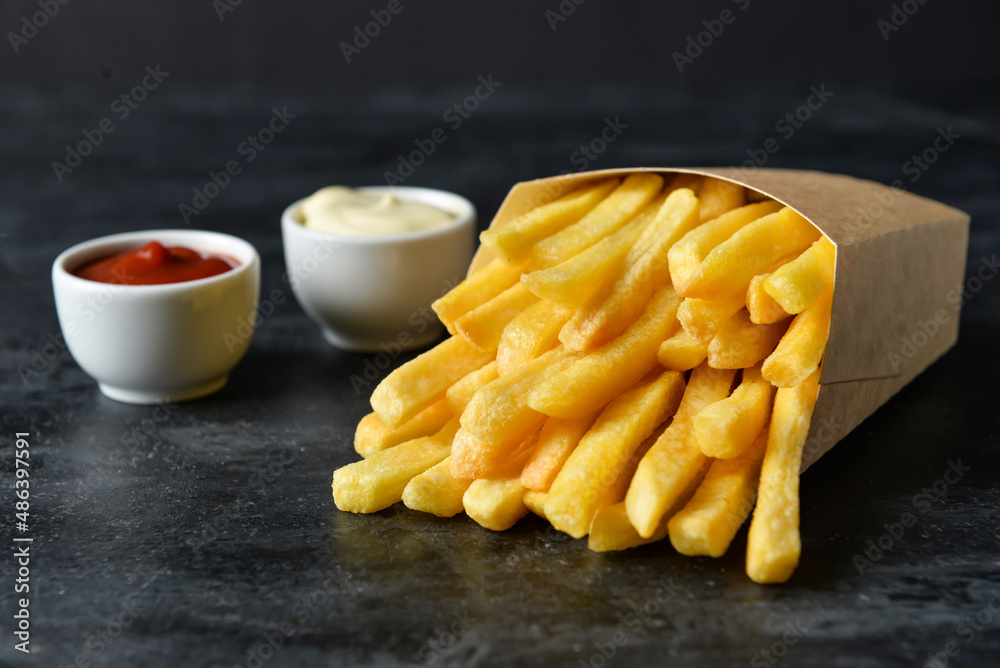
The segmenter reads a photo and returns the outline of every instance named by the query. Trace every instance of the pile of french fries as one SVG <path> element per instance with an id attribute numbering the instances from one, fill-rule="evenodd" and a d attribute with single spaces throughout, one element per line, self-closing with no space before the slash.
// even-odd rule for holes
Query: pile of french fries
<path id="1" fill-rule="evenodd" d="M 333 494 L 338 509 L 358 513 L 377 512 L 401 500 L 409 508 L 447 517 L 463 512 L 487 529 L 505 530 L 531 511 L 596 551 L 620 550 L 666 538 L 682 554 L 721 557 L 752 510 L 745 570 L 752 580 L 763 583 L 785 582 L 800 558 L 798 482 L 802 453 L 816 399 L 832 304 L 836 247 L 798 213 L 744 187 L 709 177 L 641 172 L 593 181 L 482 234 L 481 242 L 494 258 L 436 302 L 433 308 L 452 336 L 386 376 L 370 398 L 373 411 L 358 424 L 354 446 L 363 459 L 334 472 Z"/>

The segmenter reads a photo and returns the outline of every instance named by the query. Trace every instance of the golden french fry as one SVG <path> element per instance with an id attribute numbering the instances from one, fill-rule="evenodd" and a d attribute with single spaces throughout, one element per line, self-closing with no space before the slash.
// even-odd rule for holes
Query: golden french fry
<path id="1" fill-rule="evenodd" d="M 700 206 L 700 222 L 708 222 L 727 212 L 746 205 L 746 192 L 742 186 L 715 178 L 706 177 L 699 193 Z"/>
<path id="2" fill-rule="evenodd" d="M 570 306 L 581 306 L 594 294 L 610 283 L 639 236 L 654 219 L 662 196 L 650 204 L 632 220 L 615 232 L 579 253 L 551 267 L 524 274 L 520 279 L 534 295 Z"/>
<path id="3" fill-rule="evenodd" d="M 577 538 L 587 534 L 594 514 L 599 507 L 602 494 L 616 481 L 637 448 L 652 432 L 656 426 L 672 415 L 677 408 L 684 389 L 684 377 L 676 371 L 664 371 L 620 395 L 611 401 L 571 454 L 549 489 L 545 510 L 546 516 L 555 528 Z"/>
<path id="4" fill-rule="evenodd" d="M 527 308 L 511 320 L 503 330 L 497 350 L 498 373 L 505 376 L 518 368 L 559 345 L 558 333 L 572 314 L 571 309 L 547 300 L 541 300 Z"/>
<path id="5" fill-rule="evenodd" d="M 526 464 L 521 474 L 522 485 L 528 489 L 542 491 L 548 490 L 570 454 L 578 445 L 582 437 L 590 428 L 596 419 L 596 413 L 580 418 L 568 419 L 551 418 L 546 421 L 540 431 L 536 449 Z"/>
<path id="6" fill-rule="evenodd" d="M 760 433 L 769 417 L 775 388 L 763 378 L 759 366 L 744 369 L 742 381 L 731 395 L 707 406 L 693 418 L 693 434 L 701 450 L 706 456 L 727 459 L 737 457 L 751 445 Z"/>
<path id="7" fill-rule="evenodd" d="M 463 505 L 468 516 L 482 526 L 495 531 L 502 531 L 509 528 L 529 511 L 523 498 L 526 491 L 520 482 L 520 472 L 535 446 L 537 439 L 537 433 L 528 437 L 507 460 L 489 477 L 477 479 L 471 483 L 463 498 Z"/>
<path id="8" fill-rule="evenodd" d="M 656 355 L 659 345 L 677 326 L 676 315 L 679 299 L 671 287 L 665 286 L 654 295 L 642 316 L 619 337 L 574 362 L 569 368 L 549 376 L 532 389 L 527 403 L 532 409 L 553 417 L 564 418 L 581 417 L 598 410 L 645 375 L 656 363 Z"/>
<path id="9" fill-rule="evenodd" d="M 450 456 L 425 471 L 412 478 L 403 490 L 401 497 L 404 504 L 410 509 L 430 513 L 440 517 L 452 517 L 463 510 L 463 497 L 472 480 L 456 479 L 450 475 Z"/>
<path id="10" fill-rule="evenodd" d="M 672 178 L 669 184 L 668 188 L 670 191 L 682 188 L 686 188 L 699 195 L 705 181 L 705 177 L 691 173 L 679 173 Z"/>
<path id="11" fill-rule="evenodd" d="M 468 516 L 482 526 L 493 531 L 503 531 L 511 527 L 529 512 L 523 500 L 524 490 L 517 476 L 505 478 L 483 478 L 474 480 L 466 491 L 462 501 Z"/>
<path id="12" fill-rule="evenodd" d="M 533 386 L 570 365 L 577 358 L 560 347 L 543 355 L 506 376 L 502 376 L 481 388 L 473 397 L 460 418 L 462 428 L 454 448 L 451 472 L 457 477 L 487 477 L 508 457 L 527 436 L 541 427 L 545 419 L 544 415 L 532 409 L 526 402 Z"/>
<path id="13" fill-rule="evenodd" d="M 433 309 L 450 334 L 456 334 L 455 322 L 467 313 L 487 302 L 517 283 L 524 269 L 522 266 L 510 265 L 500 259 L 494 259 L 468 277 L 432 304 Z"/>
<path id="14" fill-rule="evenodd" d="M 451 448 L 451 443 L 458 428 L 458 419 L 454 418 L 433 435 L 416 439 L 376 453 L 369 458 L 345 466 L 335 471 L 332 484 L 334 500 L 340 510 L 357 513 L 370 513 L 379 511 L 401 500 L 404 488 L 411 479 L 447 457 Z"/>
<path id="15" fill-rule="evenodd" d="M 786 207 L 777 212 L 760 218 L 741 228 L 725 241 L 711 250 L 684 286 L 682 296 L 716 300 L 728 297 L 738 296 L 744 300 L 751 278 L 766 271 L 784 256 L 802 251 L 819 238 L 820 233 L 813 225 L 792 209 Z"/>
<path id="16" fill-rule="evenodd" d="M 800 313 L 823 294 L 832 289 L 834 280 L 836 248 L 825 235 L 815 242 L 797 258 L 773 272 L 763 283 L 763 288 L 787 313 L 794 314 Z"/>
<path id="17" fill-rule="evenodd" d="M 666 423 L 661 423 L 635 450 L 615 480 L 601 494 L 597 501 L 595 514 L 605 507 L 623 502 L 639 463 L 655 442 L 666 427 Z"/>
<path id="18" fill-rule="evenodd" d="M 406 422 L 394 429 L 385 424 L 374 412 L 363 417 L 359 423 L 355 433 L 354 444 L 356 452 L 366 458 L 377 452 L 419 437 L 433 434 L 446 424 L 453 414 L 457 415 L 461 411 L 452 411 L 445 401 L 439 400 L 422 411 Z"/>
<path id="19" fill-rule="evenodd" d="M 604 200 L 578 222 L 536 244 L 532 249 L 531 262 L 535 268 L 545 268 L 553 266 L 584 250 L 621 227 L 641 211 L 662 189 L 663 178 L 653 173 L 637 173 L 629 176 Z"/>
<path id="20" fill-rule="evenodd" d="M 670 541 L 679 553 L 689 556 L 722 556 L 753 508 L 763 458 L 769 432 L 764 428 L 744 452 L 734 458 L 714 460 L 691 500 L 669 520 L 668 526 Z"/>
<path id="21" fill-rule="evenodd" d="M 677 317 L 684 331 L 694 338 L 705 342 L 706 347 L 726 322 L 745 306 L 740 296 L 717 301 L 693 298 L 687 298 L 682 301 L 677 312 Z"/>
<path id="22" fill-rule="evenodd" d="M 776 386 L 783 388 L 792 387 L 802 382 L 818 368 L 825 350 L 829 329 L 832 305 L 832 289 L 816 300 L 805 310 L 796 316 L 774 351 L 764 362 L 762 369 L 764 378 Z"/>
<path id="23" fill-rule="evenodd" d="M 498 361 L 494 360 L 481 368 L 471 372 L 448 388 L 445 395 L 445 403 L 451 414 L 461 415 L 474 395 L 480 388 L 498 378 Z"/>
<path id="24" fill-rule="evenodd" d="M 544 503 L 548 492 L 530 489 L 525 489 L 522 499 L 525 505 L 531 512 L 540 517 L 545 518 L 544 511 Z"/>
<path id="25" fill-rule="evenodd" d="M 671 337 L 665 340 L 658 349 L 657 359 L 661 365 L 668 369 L 679 371 L 685 371 L 695 368 L 705 361 L 710 339 L 698 339 L 694 337 L 685 330 L 681 329 Z"/>
<path id="26" fill-rule="evenodd" d="M 778 389 L 775 398 L 766 450 L 761 471 L 756 507 L 749 531 L 746 564 L 747 575 L 756 583 L 778 583 L 787 581 L 797 565 L 801 552 L 801 541 L 799 533 L 799 478 L 802 454 L 818 393 L 820 372 L 817 370 L 796 387 Z"/>
<path id="27" fill-rule="evenodd" d="M 480 351 L 460 337 L 451 337 L 394 370 L 375 388 L 370 401 L 374 411 L 389 427 L 398 427 L 444 396 L 448 388 L 469 373 L 492 361 L 495 353 Z"/>
<path id="28" fill-rule="evenodd" d="M 552 202 L 534 208 L 501 226 L 484 231 L 480 236 L 481 243 L 498 258 L 509 264 L 517 264 L 525 261 L 530 257 L 532 248 L 537 242 L 558 232 L 569 225 L 577 222 L 610 194 L 621 182 L 616 178 L 608 178 L 584 186 L 567 194 Z"/>
<path id="29" fill-rule="evenodd" d="M 513 444 L 507 443 L 495 448 L 491 443 L 483 441 L 464 429 L 460 428 L 454 438 L 449 459 L 449 474 L 456 479 L 471 480 L 483 476 L 502 465 L 511 452 L 517 447 L 517 443 Z"/>
<path id="30" fill-rule="evenodd" d="M 737 208 L 697 227 L 674 244 L 668 253 L 669 269 L 674 287 L 682 296 L 686 296 L 686 286 L 694 276 L 699 266 L 713 249 L 731 237 L 734 233 L 755 220 L 778 211 L 782 207 L 779 203 L 768 201 Z"/>
<path id="31" fill-rule="evenodd" d="M 671 282 L 667 255 L 671 246 L 699 223 L 699 200 L 690 189 L 682 188 L 671 192 L 643 235 L 651 238 L 645 251 L 638 257 L 629 257 L 608 295 L 599 294 L 571 318 L 560 334 L 560 339 L 570 350 L 585 350 L 599 347 L 619 335 L 639 317 L 655 290 Z"/>
<path id="32" fill-rule="evenodd" d="M 731 370 L 715 370 L 703 364 L 692 371 L 690 379 L 674 419 L 639 464 L 625 500 L 629 518 L 639 535 L 649 538 L 664 519 L 668 519 L 671 511 L 676 511 L 683 495 L 697 486 L 707 469 L 709 462 L 694 440 L 692 432 L 692 418 L 708 405 L 727 396 L 736 372 Z"/>
<path id="33" fill-rule="evenodd" d="M 464 429 L 459 429 L 454 438 L 451 454 L 449 472 L 452 477 L 469 480 L 483 478 L 509 477 L 515 474 L 519 475 L 524 463 L 533 452 L 538 439 L 540 430 L 535 430 L 520 440 L 498 444 L 482 441 Z M 514 461 L 520 461 L 520 465 L 514 466 Z"/>
<path id="34" fill-rule="evenodd" d="M 613 505 L 604 507 L 597 511 L 591 524 L 588 541 L 588 548 L 592 551 L 599 552 L 618 551 L 658 541 L 666 537 L 668 533 L 668 524 L 664 520 L 649 537 L 645 538 L 638 533 L 630 522 L 624 501 Z"/>
<path id="35" fill-rule="evenodd" d="M 477 307 L 460 318 L 455 323 L 455 328 L 459 335 L 481 351 L 495 351 L 499 344 L 504 327 L 512 320 L 526 309 L 538 302 L 538 298 L 534 295 L 521 283 L 517 283 L 489 301 Z"/>
<path id="36" fill-rule="evenodd" d="M 758 324 L 769 324 L 783 320 L 791 316 L 763 288 L 764 281 L 772 274 L 764 273 L 756 276 L 749 283 L 746 298 L 746 307 L 749 313 L 751 322 Z"/>
<path id="37" fill-rule="evenodd" d="M 719 369 L 738 369 L 751 367 L 772 353 L 788 327 L 787 321 L 763 325 L 753 324 L 747 310 L 741 309 L 723 325 L 709 344 L 707 357 L 709 366 Z"/>

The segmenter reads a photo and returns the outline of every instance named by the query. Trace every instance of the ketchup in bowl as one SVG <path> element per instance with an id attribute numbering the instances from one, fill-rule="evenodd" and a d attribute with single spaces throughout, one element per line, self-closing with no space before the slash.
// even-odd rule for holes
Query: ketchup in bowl
<path id="1" fill-rule="evenodd" d="M 154 240 L 137 250 L 123 252 L 87 264 L 73 273 L 78 277 L 97 282 L 131 285 L 151 285 L 183 282 L 205 278 L 228 272 L 236 266 L 237 262 L 215 255 L 204 255 L 192 249 L 180 246 L 166 247 Z"/>

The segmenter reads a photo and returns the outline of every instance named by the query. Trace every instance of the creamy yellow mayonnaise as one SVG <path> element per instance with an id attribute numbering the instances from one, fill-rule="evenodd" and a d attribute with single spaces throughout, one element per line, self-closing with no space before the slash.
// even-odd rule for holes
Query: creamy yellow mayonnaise
<path id="1" fill-rule="evenodd" d="M 456 218 L 453 214 L 426 204 L 401 201 L 392 194 L 357 190 L 341 186 L 332 186 L 321 189 L 305 200 L 299 207 L 300 222 L 307 228 L 316 231 L 348 235 L 377 235 L 396 234 L 427 230 L 445 226 Z"/>

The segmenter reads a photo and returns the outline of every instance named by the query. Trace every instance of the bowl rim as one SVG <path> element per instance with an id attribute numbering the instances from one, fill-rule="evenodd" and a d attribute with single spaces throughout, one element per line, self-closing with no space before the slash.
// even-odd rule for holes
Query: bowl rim
<path id="1" fill-rule="evenodd" d="M 137 294 L 144 293 L 148 294 L 178 292 L 228 280 L 234 280 L 260 265 L 259 253 L 250 242 L 230 234 L 208 230 L 194 230 L 171 228 L 160 228 L 110 234 L 80 242 L 62 251 L 54 260 L 52 266 L 52 281 L 67 281 L 71 284 L 97 290 L 106 289 L 110 286 L 116 290 L 120 289 Z M 114 284 L 87 279 L 74 275 L 68 265 L 76 263 L 81 255 L 90 255 L 92 260 L 127 250 L 140 248 L 151 241 L 163 241 L 163 237 L 174 237 L 166 245 L 191 245 L 201 252 L 214 252 L 228 254 L 238 260 L 239 264 L 228 271 L 209 277 L 171 283 L 146 285 Z M 225 249 L 212 247 L 213 240 L 228 245 Z M 185 237 L 192 241 L 184 241 Z"/>
<path id="2" fill-rule="evenodd" d="M 422 240 L 450 234 L 476 223 L 477 211 L 471 201 L 455 192 L 418 186 L 371 185 L 352 187 L 357 190 L 382 193 L 387 192 L 398 193 L 403 201 L 426 203 L 446 211 L 455 215 L 455 219 L 446 225 L 430 229 L 391 234 L 355 235 L 318 231 L 307 228 L 293 217 L 298 208 L 311 194 L 295 201 L 285 208 L 281 217 L 282 232 L 294 230 L 293 234 L 321 242 L 333 242 L 348 245 L 373 246 Z M 441 205 L 441 199 L 450 200 L 454 207 L 449 209 Z"/>

